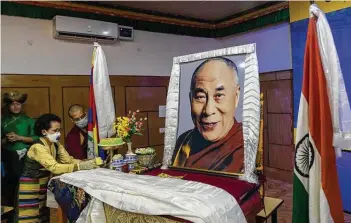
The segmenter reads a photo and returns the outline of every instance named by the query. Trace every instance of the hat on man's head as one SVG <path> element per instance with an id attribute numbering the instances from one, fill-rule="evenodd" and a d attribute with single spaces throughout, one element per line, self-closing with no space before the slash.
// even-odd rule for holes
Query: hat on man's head
<path id="1" fill-rule="evenodd" d="M 4 94 L 4 98 L 3 100 L 5 104 L 10 104 L 14 102 L 18 102 L 22 104 L 23 103 L 27 100 L 27 95 L 26 93 L 22 93 L 15 91 L 11 91 L 13 92 L 9 92 Z"/>

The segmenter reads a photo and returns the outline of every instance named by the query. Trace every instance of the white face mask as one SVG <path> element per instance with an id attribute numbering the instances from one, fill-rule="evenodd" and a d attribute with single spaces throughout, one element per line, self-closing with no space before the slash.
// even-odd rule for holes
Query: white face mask
<path id="1" fill-rule="evenodd" d="M 79 128 L 83 129 L 87 127 L 88 123 L 88 117 L 86 116 L 80 120 L 75 122 L 75 126 L 76 124 Z"/>
<path id="2" fill-rule="evenodd" d="M 49 133 L 48 132 L 45 136 L 49 141 L 53 143 L 57 143 L 59 141 L 61 134 L 60 132 L 56 132 L 51 134 Z"/>

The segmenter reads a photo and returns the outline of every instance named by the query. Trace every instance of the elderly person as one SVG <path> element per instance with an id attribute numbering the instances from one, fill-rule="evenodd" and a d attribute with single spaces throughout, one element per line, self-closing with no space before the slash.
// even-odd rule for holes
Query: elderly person
<path id="1" fill-rule="evenodd" d="M 3 173 L 2 188 L 2 193 L 6 198 L 8 205 L 13 206 L 15 205 L 16 192 L 18 188 L 18 183 L 22 168 L 22 159 L 30 145 L 40 138 L 34 135 L 34 120 L 23 113 L 23 105 L 27 99 L 27 94 L 17 92 L 17 91 L 5 93 L 3 99 L 5 111 L 1 121 L 1 149 L 3 166 L 5 170 Z"/>
<path id="2" fill-rule="evenodd" d="M 73 171 L 93 169 L 102 164 L 102 160 L 99 158 L 87 161 L 82 161 L 75 159 L 69 155 L 64 147 L 59 143 L 61 127 L 61 119 L 57 116 L 53 114 L 44 114 L 38 118 L 35 124 L 35 134 L 41 137 L 39 141 L 35 143 L 29 148 L 27 153 L 24 158 L 24 166 L 22 175 L 20 179 L 19 192 L 19 203 L 18 222 L 28 222 L 29 218 L 33 222 L 48 222 L 49 218 L 48 210 L 45 206 L 45 201 L 47 184 L 50 176 L 73 172 Z"/>
<path id="3" fill-rule="evenodd" d="M 216 171 L 222 171 L 234 173 L 242 173 L 244 165 L 244 153 L 242 124 L 237 122 L 234 116 L 240 97 L 240 90 L 237 67 L 233 61 L 223 57 L 215 57 L 205 61 L 198 66 L 192 76 L 190 91 L 190 95 L 191 113 L 195 128 L 188 131 L 179 136 L 177 140 L 173 160 L 173 166 Z"/>

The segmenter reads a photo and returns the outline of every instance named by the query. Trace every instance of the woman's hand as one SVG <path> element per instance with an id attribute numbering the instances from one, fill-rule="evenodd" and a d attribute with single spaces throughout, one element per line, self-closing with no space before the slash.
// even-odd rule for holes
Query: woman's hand
<path id="1" fill-rule="evenodd" d="M 6 135 L 6 137 L 8 141 L 8 142 L 12 142 L 21 141 L 25 143 L 29 144 L 33 142 L 33 138 L 29 137 L 22 136 L 15 134 L 17 133 L 11 132 Z"/>
<path id="2" fill-rule="evenodd" d="M 103 164 L 103 162 L 101 158 L 99 157 L 86 161 L 83 161 L 79 163 L 78 164 L 78 170 L 88 170 L 97 168 Z"/>
<path id="3" fill-rule="evenodd" d="M 91 160 L 87 161 L 83 161 L 79 163 L 78 164 L 78 170 L 89 170 L 94 169 L 98 167 L 95 162 L 95 160 Z"/>
<path id="4" fill-rule="evenodd" d="M 22 136 L 20 136 L 14 133 L 15 132 L 10 132 L 12 133 L 9 133 L 6 135 L 9 142 L 22 141 L 23 141 L 23 140 Z"/>

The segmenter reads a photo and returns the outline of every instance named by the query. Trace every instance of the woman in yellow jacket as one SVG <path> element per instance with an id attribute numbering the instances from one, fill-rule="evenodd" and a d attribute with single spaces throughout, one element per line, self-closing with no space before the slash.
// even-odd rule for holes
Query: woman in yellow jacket
<path id="1" fill-rule="evenodd" d="M 61 119 L 57 116 L 53 114 L 44 114 L 38 118 L 34 127 L 34 131 L 37 136 L 40 136 L 39 141 L 36 142 L 29 148 L 27 153 L 24 158 L 24 166 L 22 175 L 20 179 L 18 202 L 18 222 L 49 222 L 49 209 L 45 207 L 48 179 L 53 175 L 58 175 L 75 171 L 92 169 L 98 167 L 98 165 L 102 164 L 102 160 L 99 158 L 87 161 L 83 161 L 75 159 L 69 155 L 65 148 L 59 143 L 61 126 Z"/>

